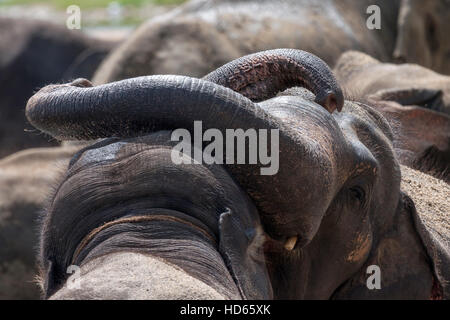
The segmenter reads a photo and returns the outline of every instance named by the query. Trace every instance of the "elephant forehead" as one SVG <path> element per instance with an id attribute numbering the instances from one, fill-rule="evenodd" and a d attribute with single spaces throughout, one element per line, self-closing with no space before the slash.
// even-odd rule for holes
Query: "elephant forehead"
<path id="1" fill-rule="evenodd" d="M 386 119 L 382 114 L 372 107 L 364 103 L 351 101 L 346 101 L 344 105 L 343 112 L 334 115 L 341 129 L 348 128 L 352 128 L 358 135 L 361 140 L 366 138 L 364 142 L 370 144 L 370 141 L 376 141 L 376 144 L 385 145 L 389 146 L 393 138 L 393 133 L 391 127 Z"/>
<path id="2" fill-rule="evenodd" d="M 306 138 L 309 134 L 318 136 L 318 133 L 309 131 L 311 130 L 322 128 L 322 135 L 332 135 L 338 133 L 340 130 L 335 118 L 323 107 L 311 100 L 314 96 L 310 91 L 294 88 L 283 92 L 280 96 L 258 103 L 263 110 L 277 119 L 282 125 L 282 129 Z"/>

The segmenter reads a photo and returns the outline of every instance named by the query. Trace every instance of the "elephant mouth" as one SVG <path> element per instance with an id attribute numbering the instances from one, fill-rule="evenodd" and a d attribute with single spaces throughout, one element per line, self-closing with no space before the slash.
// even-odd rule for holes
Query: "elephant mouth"
<path id="1" fill-rule="evenodd" d="M 264 251 L 267 253 L 288 253 L 293 252 L 302 248 L 310 241 L 303 240 L 301 236 L 297 235 L 292 235 L 283 237 L 275 238 L 267 234 L 265 235 L 266 240 L 264 246 Z"/>

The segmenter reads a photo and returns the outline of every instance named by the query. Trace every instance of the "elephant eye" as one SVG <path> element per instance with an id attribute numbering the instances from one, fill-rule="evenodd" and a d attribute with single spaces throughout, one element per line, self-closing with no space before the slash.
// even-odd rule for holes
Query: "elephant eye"
<path id="1" fill-rule="evenodd" d="M 350 195 L 352 198 L 353 199 L 357 201 L 362 205 L 365 203 L 365 193 L 364 189 L 358 186 L 354 186 L 349 189 Z"/>

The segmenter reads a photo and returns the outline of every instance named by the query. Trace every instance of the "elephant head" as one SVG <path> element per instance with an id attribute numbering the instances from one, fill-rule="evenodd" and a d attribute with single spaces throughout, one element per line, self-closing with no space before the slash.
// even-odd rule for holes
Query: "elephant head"
<path id="1" fill-rule="evenodd" d="M 448 74 L 450 73 L 450 69 L 447 62 L 450 54 L 450 43 L 448 40 L 448 31 L 450 27 L 450 2 L 447 0 L 425 1 L 415 0 L 402 0 L 401 3 L 398 17 L 397 36 L 393 58 L 400 62 L 413 62 L 435 70 Z"/>
<path id="2" fill-rule="evenodd" d="M 288 253 L 278 243 L 267 241 L 266 246 L 266 257 L 275 297 L 282 298 L 425 298 L 441 298 L 448 295 L 447 281 L 450 252 L 446 243 L 433 228 L 426 227 L 421 216 L 417 213 L 412 199 L 399 188 L 400 174 L 392 143 L 393 134 L 386 118 L 364 103 L 346 101 L 341 113 L 333 115 L 345 144 L 334 141 L 321 141 L 321 145 L 348 151 L 334 159 L 333 163 L 338 169 L 338 184 L 332 192 L 332 199 L 328 204 L 318 229 L 311 241 L 305 246 L 296 246 Z M 255 62 L 255 56 L 245 57 L 231 63 L 204 77 L 236 89 L 236 85 L 246 88 L 250 87 L 252 92 L 243 92 L 247 96 L 258 101 L 258 88 L 253 88 L 259 80 L 260 70 L 264 70 L 264 63 L 274 63 L 274 59 L 267 54 Z M 301 121 L 308 121 L 306 116 L 294 115 L 304 107 L 290 101 L 296 96 L 310 101 L 318 98 L 304 90 L 290 89 L 275 98 L 259 103 L 265 111 L 302 128 Z M 378 266 L 384 275 L 381 289 L 372 291 L 366 285 L 368 266 Z M 232 74 L 247 74 L 247 82 L 234 82 Z M 279 73 L 273 72 L 272 77 L 283 76 L 284 70 Z M 345 167 L 350 158 L 354 162 Z M 449 223 L 445 223 L 447 232 L 450 228 Z M 309 182 L 297 181 L 297 185 Z M 404 266 L 412 266 L 408 271 Z"/>
<path id="3" fill-rule="evenodd" d="M 110 224 L 119 219 L 141 216 L 132 200 L 138 199 L 151 204 L 143 205 L 145 210 L 174 210 L 195 219 L 196 232 L 221 238 L 218 249 L 230 269 L 235 283 L 246 298 L 263 297 L 293 298 L 371 297 L 371 292 L 363 290 L 354 278 L 370 262 L 375 261 L 385 275 L 382 290 L 373 295 L 384 297 L 428 297 L 432 294 L 449 296 L 445 282 L 448 278 L 448 251 L 433 241 L 432 234 L 416 232 L 416 221 L 420 221 L 408 196 L 400 191 L 400 170 L 392 146 L 392 133 L 386 120 L 376 111 L 362 103 L 344 102 L 342 93 L 329 68 L 318 57 L 296 50 L 280 49 L 247 56 L 224 66 L 200 80 L 181 76 L 157 76 L 136 78 L 95 87 L 85 80 L 78 80 L 70 84 L 47 86 L 31 98 L 27 106 L 27 116 L 34 126 L 58 138 L 77 138 L 118 137 L 115 145 L 106 140 L 73 160 L 66 179 L 57 190 L 45 219 L 40 254 L 45 277 L 51 294 L 65 281 L 63 270 L 75 258 L 82 264 L 95 250 L 98 242 L 111 243 L 115 233 L 106 233 L 86 251 L 84 243 L 90 244 L 89 230 L 82 230 L 81 234 L 71 232 L 74 222 L 78 227 L 91 212 L 104 212 L 103 216 L 93 215 L 94 223 L 85 223 L 101 229 L 106 216 Z M 212 174 L 216 182 L 203 184 L 199 175 L 179 172 L 168 159 L 161 156 L 151 161 L 126 161 L 142 167 L 142 180 L 133 168 L 101 168 L 140 153 L 133 147 L 119 147 L 130 142 L 126 138 L 155 132 L 149 145 L 162 145 L 164 141 L 156 135 L 163 130 L 183 128 L 193 132 L 193 120 L 203 120 L 203 126 L 223 132 L 227 129 L 274 129 L 279 131 L 280 170 L 274 175 L 260 175 L 260 165 L 226 164 L 226 169 L 238 186 L 234 186 L 222 169 Z M 187 198 L 192 207 L 206 204 L 208 215 L 196 213 L 190 206 L 167 207 L 168 199 L 180 199 Z M 265 235 L 258 248 L 266 257 L 248 258 L 256 235 L 260 235 L 263 228 Z M 82 207 L 83 198 L 96 200 L 106 197 L 110 206 Z M 105 163 L 95 167 L 95 173 L 69 181 L 98 160 L 103 158 Z M 280 91 L 299 84 L 312 92 L 300 90 L 281 96 L 274 96 Z M 144 191 L 145 173 L 151 174 L 155 192 Z M 111 180 L 116 176 L 129 184 L 116 190 Z M 134 198 L 121 199 L 116 192 L 139 192 Z M 215 196 L 218 186 L 232 186 Z M 427 253 L 427 249 L 439 252 L 438 256 Z M 173 181 L 188 181 L 174 187 Z M 99 183 L 108 177 L 106 186 Z M 164 201 L 152 204 L 162 196 Z M 130 244 L 128 237 L 122 243 Z M 260 217 L 262 229 L 258 227 Z"/>
<path id="4" fill-rule="evenodd" d="M 139 216 L 138 223 L 156 223 L 142 215 L 167 215 L 178 224 L 184 221 L 198 234 L 201 229 L 201 241 L 208 241 L 201 263 L 182 266 L 209 284 L 208 275 L 223 279 L 217 290 L 225 297 L 271 298 L 271 289 L 262 258 L 258 258 L 258 251 L 250 248 L 261 246 L 259 219 L 253 204 L 223 169 L 192 166 L 179 167 L 171 162 L 168 137 L 163 135 L 160 130 L 186 128 L 192 131 L 194 120 L 202 120 L 204 127 L 224 131 L 231 128 L 283 129 L 280 139 L 280 149 L 292 159 L 283 163 L 278 174 L 273 176 L 260 176 L 259 165 L 230 165 L 228 169 L 232 175 L 258 203 L 264 220 L 271 221 L 271 233 L 281 239 L 299 234 L 303 242 L 308 241 L 317 226 L 312 217 L 295 217 L 300 201 L 294 209 L 288 202 L 291 197 L 298 197 L 305 189 L 293 189 L 281 182 L 292 174 L 289 170 L 306 151 L 293 141 L 300 139 L 310 141 L 312 137 L 301 137 L 296 128 L 289 128 L 244 96 L 229 89 L 208 81 L 179 76 L 153 76 L 131 79 L 92 88 L 89 81 L 80 79 L 66 85 L 47 86 L 30 99 L 27 108 L 27 116 L 35 126 L 57 138 L 93 139 L 103 137 L 120 137 L 119 141 L 105 140 L 84 150 L 72 160 L 67 173 L 52 199 L 43 221 L 41 248 L 41 264 L 46 296 L 54 294 L 63 284 L 67 277 L 66 270 L 72 264 L 83 265 L 106 251 L 102 236 L 113 238 L 114 229 L 134 222 L 123 218 Z M 317 96 L 320 104 L 316 121 L 320 121 L 321 114 L 329 118 L 329 113 L 342 107 L 342 94 L 327 66 L 318 58 L 303 52 L 292 50 L 281 50 L 274 53 L 279 57 L 279 68 L 286 70 L 290 63 L 298 72 L 297 78 L 288 75 L 292 83 L 305 83 Z M 329 178 L 318 188 L 331 188 L 334 169 L 312 159 L 305 159 L 303 165 L 307 168 L 314 167 Z M 208 271 L 197 269 L 207 261 L 217 261 L 218 255 L 212 248 L 219 250 L 225 262 Z M 154 255 L 161 247 L 156 248 L 140 241 L 141 251 Z M 239 291 L 236 295 L 236 285 L 230 284 L 231 275 L 224 275 L 225 265 L 230 269 Z M 299 174 L 307 179 L 313 179 L 312 171 L 300 170 Z M 276 89 L 284 89 L 283 83 L 266 82 Z M 163 253 L 164 259 L 174 262 L 174 257 Z M 131 138 L 151 133 L 155 134 L 146 138 Z M 281 207 L 286 214 L 282 217 L 276 214 Z M 104 165 L 111 162 L 116 166 L 110 170 Z M 141 197 L 153 203 L 139 204 Z M 124 180 L 111 180 L 118 173 Z M 118 250 L 116 245 L 109 244 L 110 250 Z M 108 227 L 105 232 L 101 226 L 105 221 Z M 97 182 L 87 183 L 85 181 L 99 178 Z M 137 150 L 141 160 L 134 160 Z M 129 244 L 128 251 L 138 250 Z M 311 207 L 310 213 L 321 215 Z M 114 221 L 124 221 L 118 227 Z M 256 252 L 253 258 L 247 256 L 252 252 Z M 262 77 L 261 84 L 268 79 Z M 150 174 L 145 179 L 143 173 Z M 193 255 L 198 259 L 199 252 Z M 273 192 L 274 184 L 278 190 Z"/>
<path id="5" fill-rule="evenodd" d="M 438 74 L 430 70 L 415 64 L 406 64 L 398 65 L 383 63 L 361 52 L 350 51 L 343 54 L 339 59 L 335 67 L 335 72 L 340 84 L 349 95 L 356 99 L 368 101 L 372 106 L 382 113 L 389 122 L 394 132 L 394 147 L 401 163 L 450 182 L 450 77 Z"/>
<path id="6" fill-rule="evenodd" d="M 319 140 L 321 148 L 328 146 L 334 159 L 330 163 L 337 168 L 335 184 L 327 196 L 331 195 L 321 217 L 320 225 L 308 245 L 295 247 L 291 252 L 287 252 L 276 243 L 266 242 L 266 257 L 275 297 L 292 298 L 438 298 L 448 296 L 447 279 L 450 253 L 446 242 L 425 227 L 410 197 L 400 189 L 401 174 L 392 144 L 393 134 L 388 121 L 372 107 L 359 102 L 346 101 L 341 113 L 333 113 L 330 121 L 337 124 L 336 140 Z M 280 96 L 260 103 L 265 111 L 294 126 L 303 127 L 303 123 L 311 120 L 301 112 L 306 107 L 294 101 L 300 97 L 310 101 L 318 98 L 304 90 L 290 89 Z M 256 71 L 264 68 L 264 63 L 273 63 L 274 59 L 267 55 L 254 62 L 254 56 L 244 57 L 225 66 L 205 77 L 236 89 L 232 74 L 247 74 L 247 82 L 237 81 L 240 87 L 253 87 L 261 75 Z M 385 276 L 380 290 L 370 291 L 366 285 L 366 268 L 370 265 L 377 265 Z M 245 95 L 258 101 L 258 87 Z M 284 71 L 270 73 L 272 78 L 284 77 Z M 315 183 L 296 180 L 297 185 Z M 322 128 L 330 124 L 325 121 Z M 323 135 L 317 133 L 316 140 Z M 315 109 L 309 106 L 310 113 Z M 404 267 L 410 265 L 409 271 Z M 327 126 L 327 132 L 332 132 Z"/>
<path id="7" fill-rule="evenodd" d="M 260 247 L 264 239 L 257 212 L 253 204 L 222 167 L 218 165 L 175 165 L 171 160 L 171 151 L 175 144 L 169 131 L 159 131 L 146 136 L 126 139 L 110 138 L 83 149 L 74 156 L 56 191 L 52 197 L 42 221 L 40 263 L 43 289 L 45 297 L 90 299 L 94 298 L 173 299 L 211 298 L 216 299 L 269 299 L 272 293 Z M 81 267 L 84 285 L 77 290 L 64 285 L 67 278 L 77 267 Z"/>

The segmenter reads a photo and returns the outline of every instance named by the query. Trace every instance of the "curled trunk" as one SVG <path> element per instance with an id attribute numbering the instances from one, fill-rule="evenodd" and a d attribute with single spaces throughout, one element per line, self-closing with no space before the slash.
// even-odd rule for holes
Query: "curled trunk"
<path id="1" fill-rule="evenodd" d="M 228 87 L 240 93 L 254 101 L 260 101 L 265 100 L 274 96 L 279 92 L 291 87 L 298 86 L 306 88 L 316 95 L 315 101 L 332 113 L 335 109 L 341 110 L 343 106 L 344 100 L 342 92 L 332 72 L 324 61 L 312 54 L 301 50 L 289 49 L 278 49 L 260 52 L 242 57 L 228 63 L 205 76 L 203 79 Z"/>

